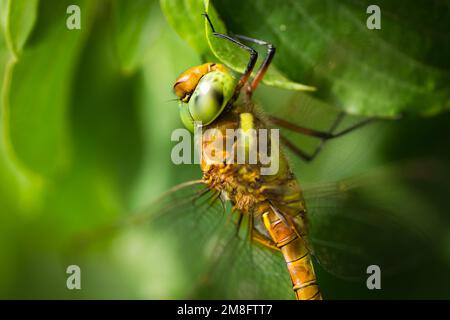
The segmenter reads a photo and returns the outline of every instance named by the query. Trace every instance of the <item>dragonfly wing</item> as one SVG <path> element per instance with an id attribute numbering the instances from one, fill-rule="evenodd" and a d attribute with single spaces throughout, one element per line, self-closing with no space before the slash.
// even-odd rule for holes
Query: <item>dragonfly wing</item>
<path id="1" fill-rule="evenodd" d="M 367 268 L 371 265 L 377 265 L 387 275 L 405 271 L 424 261 L 430 252 L 432 240 L 426 226 L 423 208 L 417 201 L 412 202 L 408 191 L 411 181 L 407 184 L 400 183 L 394 184 L 392 179 L 393 171 L 387 171 L 383 173 L 379 171 L 369 176 L 356 178 L 336 183 L 328 183 L 305 190 L 305 197 L 308 207 L 311 224 L 310 237 L 315 256 L 322 267 L 334 275 L 347 279 L 359 279 L 367 277 Z"/>
<path id="2" fill-rule="evenodd" d="M 236 235 L 235 230 L 230 230 L 230 233 L 220 245 L 214 247 L 215 255 L 221 257 L 210 265 L 210 271 L 206 273 L 208 281 L 203 281 L 197 291 L 197 298 L 230 299 L 293 299 L 295 298 L 289 276 L 283 259 L 280 253 L 266 248 L 249 240 L 249 238 Z"/>
<path id="3" fill-rule="evenodd" d="M 178 272 L 167 276 L 164 281 L 167 285 L 177 287 L 165 298 L 214 299 L 293 299 L 294 297 L 286 267 L 282 258 L 278 253 L 253 243 L 244 232 L 237 232 L 236 224 L 237 212 L 232 213 L 231 205 L 223 201 L 218 193 L 210 190 L 202 182 L 196 181 L 176 186 L 146 208 L 128 216 L 125 220 L 115 225 L 117 238 L 121 233 L 134 232 L 147 235 L 152 241 L 160 238 L 161 247 L 154 253 L 149 250 L 148 255 L 154 255 L 154 264 L 159 264 L 159 257 L 169 252 L 176 257 L 175 262 Z M 245 220 L 240 231 L 246 231 Z M 152 296 L 146 298 L 161 298 L 161 296 Z"/>

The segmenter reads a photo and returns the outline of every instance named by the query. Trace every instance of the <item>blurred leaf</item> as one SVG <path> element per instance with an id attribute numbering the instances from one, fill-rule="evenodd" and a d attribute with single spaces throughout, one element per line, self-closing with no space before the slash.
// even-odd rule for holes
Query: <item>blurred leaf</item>
<path id="1" fill-rule="evenodd" d="M 153 40 L 160 30 L 155 27 L 155 23 L 153 23 L 156 18 L 155 11 L 157 11 L 157 1 L 139 0 L 132 1 L 116 0 L 113 3 L 113 16 L 115 24 L 115 33 L 114 33 L 117 51 L 122 68 L 125 73 L 131 73 L 140 65 L 147 51 Z"/>
<path id="2" fill-rule="evenodd" d="M 0 33 L 0 132 L 0 195 L 3 195 L 0 207 L 0 212 L 9 212 L 13 208 L 16 210 L 31 213 L 37 209 L 41 203 L 41 199 L 43 187 L 43 181 L 32 172 L 28 170 L 18 162 L 16 157 L 12 150 L 9 138 L 9 126 L 8 128 L 9 111 L 7 107 L 8 103 L 8 95 L 11 81 L 11 77 L 17 58 L 7 45 L 4 33 Z M 7 1 L 2 1 L 0 5 L 6 5 Z"/>
<path id="3" fill-rule="evenodd" d="M 0 134 L 0 194 L 2 197 L 2 201 L 0 201 L 0 211 L 3 211 L 9 205 L 11 197 L 14 193 L 16 187 L 13 183 L 14 179 L 12 175 L 8 169 L 8 159 L 6 153 L 3 132 L 1 129 Z M 5 74 L 7 70 L 8 62 L 10 58 L 10 53 L 7 47 L 6 42 L 2 33 L 0 33 L 0 128 L 3 128 L 4 111 L 3 108 L 3 97 Z"/>
<path id="4" fill-rule="evenodd" d="M 89 1 L 68 1 L 43 1 L 40 6 L 38 22 L 33 35 L 30 39 L 30 47 L 24 51 L 19 61 L 14 65 L 12 70 L 10 91 L 5 93 L 8 97 L 8 105 L 4 106 L 9 110 L 9 131 L 12 146 L 18 157 L 26 166 L 43 175 L 55 175 L 66 166 L 70 160 L 70 140 L 68 134 L 68 124 L 66 115 L 70 94 L 77 94 L 71 91 L 73 76 L 84 41 L 89 31 L 89 27 L 96 3 Z M 81 30 L 69 30 L 66 26 L 66 8 L 73 3 L 81 7 Z"/>
<path id="5" fill-rule="evenodd" d="M 438 113 L 450 107 L 450 67 L 449 63 L 450 49 L 450 38 L 446 32 L 450 27 L 450 5 L 448 1 L 431 2 L 423 0 L 415 2 L 413 7 L 406 1 L 380 1 L 376 3 L 381 9 L 381 30 L 369 30 L 366 26 L 366 9 L 371 3 L 367 1 L 337 1 L 289 0 L 276 3 L 270 0 L 252 1 L 231 0 L 213 2 L 226 25 L 233 33 L 242 34 L 272 42 L 278 49 L 274 64 L 293 80 L 312 84 L 318 88 L 317 95 L 328 103 L 338 106 L 350 113 L 368 116 L 380 116 L 391 117 L 407 113 L 424 115 Z"/>
<path id="6" fill-rule="evenodd" d="M 92 172 L 92 182 L 107 180 L 108 184 L 114 186 L 115 192 L 113 196 L 118 203 L 125 204 L 130 191 L 130 183 L 134 178 L 140 162 L 142 136 L 140 130 L 139 109 L 142 91 L 142 77 L 141 72 L 136 72 L 131 75 L 125 75 L 114 54 L 116 41 L 111 35 L 112 26 L 114 22 L 106 10 L 97 15 L 84 51 L 80 58 L 79 68 L 76 73 L 72 88 L 77 94 L 71 96 L 70 107 L 70 126 L 73 145 L 73 160 L 80 171 L 86 168 Z M 158 26 L 159 20 L 151 20 L 153 26 Z"/>
<path id="7" fill-rule="evenodd" d="M 1 6 L 2 10 L 1 16 L 2 25 L 8 45 L 10 49 L 16 57 L 19 56 L 32 30 L 36 20 L 37 12 L 39 1 L 37 0 L 2 0 Z"/>
<path id="8" fill-rule="evenodd" d="M 204 13 L 205 9 L 203 1 L 187 0 L 188 1 L 170 0 L 160 0 L 161 8 L 168 22 L 178 34 L 184 40 L 201 55 L 205 58 L 214 57 L 210 49 L 204 33 L 204 17 L 200 14 Z"/>

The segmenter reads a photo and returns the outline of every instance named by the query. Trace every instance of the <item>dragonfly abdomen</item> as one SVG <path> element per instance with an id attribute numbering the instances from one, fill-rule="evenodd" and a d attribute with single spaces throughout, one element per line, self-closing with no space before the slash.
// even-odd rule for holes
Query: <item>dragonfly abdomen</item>
<path id="1" fill-rule="evenodd" d="M 276 246 L 280 249 L 285 259 L 292 282 L 294 291 L 298 300 L 321 300 L 322 298 L 317 282 L 317 280 L 312 263 L 310 253 L 308 249 L 306 241 L 295 231 L 295 227 L 289 225 L 289 220 L 283 221 L 272 209 L 263 215 L 264 224 Z"/>

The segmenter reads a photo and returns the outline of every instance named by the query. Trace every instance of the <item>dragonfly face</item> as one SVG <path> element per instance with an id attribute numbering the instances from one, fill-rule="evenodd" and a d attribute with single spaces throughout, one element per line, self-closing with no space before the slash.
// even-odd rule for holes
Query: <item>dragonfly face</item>
<path id="1" fill-rule="evenodd" d="M 220 115 L 231 98 L 234 92 L 236 84 L 235 80 L 224 66 L 220 64 L 211 63 L 207 63 L 189 69 L 180 75 L 175 82 L 174 89 L 176 95 L 180 98 L 179 107 L 181 119 L 186 128 L 193 132 L 194 130 L 194 122 L 200 122 L 204 125 L 208 125 Z"/>

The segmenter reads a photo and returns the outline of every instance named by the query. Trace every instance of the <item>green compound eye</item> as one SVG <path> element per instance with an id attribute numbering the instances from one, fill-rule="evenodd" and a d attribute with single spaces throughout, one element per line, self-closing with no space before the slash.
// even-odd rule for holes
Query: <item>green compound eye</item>
<path id="1" fill-rule="evenodd" d="M 218 117 L 221 113 L 234 92 L 235 80 L 227 73 L 220 71 L 215 71 L 207 74 L 202 77 L 189 100 L 188 105 L 189 113 L 193 121 L 201 121 L 203 125 L 208 125 Z"/>
<path id="2" fill-rule="evenodd" d="M 194 121 L 192 117 L 189 112 L 188 106 L 186 103 L 180 102 L 179 105 L 179 110 L 181 119 L 184 125 L 189 131 L 194 132 Z"/>

